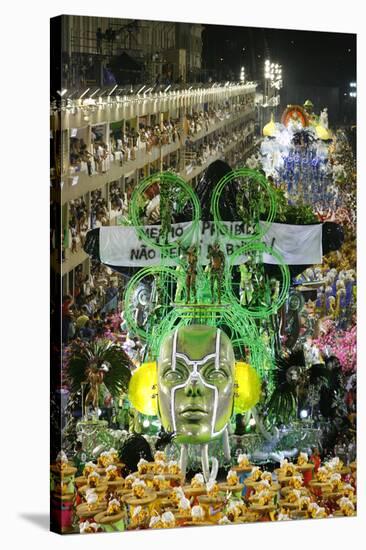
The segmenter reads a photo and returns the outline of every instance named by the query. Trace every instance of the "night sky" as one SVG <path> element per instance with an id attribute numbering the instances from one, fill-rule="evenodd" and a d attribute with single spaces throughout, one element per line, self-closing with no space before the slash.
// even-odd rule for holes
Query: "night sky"
<path id="1" fill-rule="evenodd" d="M 316 113 L 327 106 L 332 121 L 341 124 L 351 121 L 355 122 L 356 112 L 356 100 L 349 98 L 350 82 L 356 81 L 356 35 L 352 34 L 270 29 L 228 26 L 206 25 L 203 34 L 203 69 L 214 80 L 238 80 L 241 66 L 245 66 L 246 80 L 257 80 L 260 88 L 263 82 L 264 62 L 268 58 L 273 62 L 281 64 L 284 86 L 281 92 L 281 108 L 290 103 L 303 103 L 308 97 L 313 101 Z"/>
<path id="2" fill-rule="evenodd" d="M 264 62 L 267 57 L 272 61 L 282 64 L 284 78 L 290 77 L 293 82 L 301 83 L 343 86 L 356 79 L 356 35 L 350 34 L 253 28 L 243 27 L 206 25 L 203 34 L 203 61 L 205 69 L 211 69 L 218 65 L 222 65 L 223 71 L 239 74 L 240 68 L 243 64 L 249 76 L 254 79 L 262 76 Z"/>

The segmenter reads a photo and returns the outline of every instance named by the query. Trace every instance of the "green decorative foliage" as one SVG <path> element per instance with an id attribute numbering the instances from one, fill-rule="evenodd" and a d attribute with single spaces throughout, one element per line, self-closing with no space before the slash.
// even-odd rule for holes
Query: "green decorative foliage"
<path id="1" fill-rule="evenodd" d="M 268 403 L 268 417 L 275 423 L 283 423 L 285 424 L 296 418 L 297 414 L 297 398 L 295 392 L 295 388 L 289 383 L 285 383 L 275 388 Z"/>
<path id="2" fill-rule="evenodd" d="M 284 190 L 283 189 L 272 184 L 271 187 L 273 195 L 277 208 L 276 214 L 273 220 L 275 222 L 302 225 L 316 223 L 319 221 L 315 214 L 311 205 L 304 204 L 300 199 L 296 204 L 289 204 Z M 269 205 L 266 205 L 264 217 L 268 216 L 270 210 Z"/>

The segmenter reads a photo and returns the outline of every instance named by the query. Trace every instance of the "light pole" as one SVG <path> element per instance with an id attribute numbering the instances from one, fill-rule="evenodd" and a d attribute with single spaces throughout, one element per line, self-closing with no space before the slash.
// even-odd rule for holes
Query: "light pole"
<path id="1" fill-rule="evenodd" d="M 264 104 L 263 108 L 270 107 L 270 106 L 274 107 L 274 113 L 276 116 L 276 109 L 279 104 L 280 100 L 279 93 L 277 96 L 277 92 L 281 89 L 283 85 L 282 76 L 282 65 L 273 62 L 269 59 L 266 59 L 264 66 Z"/>
<path id="2" fill-rule="evenodd" d="M 264 93 L 264 103 L 266 104 L 268 103 L 269 87 L 269 82 L 271 78 L 271 63 L 269 59 L 268 58 L 265 62 L 264 73 L 265 80 Z"/>
<path id="3" fill-rule="evenodd" d="M 356 113 L 355 113 L 357 94 L 357 84 L 355 81 L 351 81 L 349 85 L 349 96 L 351 99 L 349 103 L 350 105 L 349 115 L 350 119 L 350 124 L 352 124 L 352 122 L 356 123 Z"/>
<path id="4" fill-rule="evenodd" d="M 350 90 L 349 95 L 350 97 L 355 98 L 357 97 L 357 84 L 356 82 L 352 82 L 349 84 Z"/>
<path id="5" fill-rule="evenodd" d="M 271 80 L 271 85 L 274 89 L 274 94 L 275 102 L 274 101 L 275 108 L 275 112 L 277 115 L 277 106 L 278 106 L 280 102 L 280 98 L 279 93 L 277 97 L 277 91 L 279 91 L 282 87 L 282 65 L 276 63 L 274 66 L 273 74 L 273 78 Z"/>

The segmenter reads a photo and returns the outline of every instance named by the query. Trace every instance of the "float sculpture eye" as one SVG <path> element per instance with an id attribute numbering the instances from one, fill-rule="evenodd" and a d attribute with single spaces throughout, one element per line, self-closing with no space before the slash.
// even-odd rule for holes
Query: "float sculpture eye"
<path id="1" fill-rule="evenodd" d="M 176 384 L 184 382 L 188 378 L 189 374 L 188 370 L 185 366 L 178 364 L 177 365 L 175 370 L 169 368 L 163 373 L 163 377 L 166 382 L 172 384 Z"/>
<path id="2" fill-rule="evenodd" d="M 164 374 L 164 379 L 168 382 L 177 382 L 181 380 L 182 380 L 182 376 L 176 371 L 170 370 Z"/>
<path id="3" fill-rule="evenodd" d="M 222 368 L 216 369 L 214 364 L 208 366 L 203 370 L 202 374 L 206 381 L 216 383 L 220 383 L 227 380 L 229 376 L 225 369 Z"/>

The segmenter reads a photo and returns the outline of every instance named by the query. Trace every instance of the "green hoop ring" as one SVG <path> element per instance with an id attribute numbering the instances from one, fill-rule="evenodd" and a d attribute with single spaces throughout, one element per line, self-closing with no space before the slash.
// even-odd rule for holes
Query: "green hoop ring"
<path id="1" fill-rule="evenodd" d="M 160 265 L 161 266 L 152 266 L 141 269 L 130 279 L 124 294 L 124 299 L 125 305 L 132 303 L 132 295 L 136 287 L 143 278 L 150 276 L 159 275 L 163 273 L 169 275 L 177 280 L 180 279 L 184 282 L 184 277 L 182 273 L 177 272 L 172 268 Z M 138 326 L 131 313 L 130 308 L 125 307 L 125 319 L 130 329 L 144 340 L 149 341 L 153 335 L 149 335 L 145 330 Z"/>
<path id="2" fill-rule="evenodd" d="M 162 172 L 143 178 L 135 188 L 132 194 L 129 210 L 129 217 L 140 239 L 152 247 L 168 253 L 170 249 L 177 247 L 177 242 L 165 244 L 159 244 L 147 235 L 140 223 L 139 214 L 139 208 L 138 201 L 149 186 L 162 180 L 169 182 L 171 184 L 177 184 L 186 192 L 193 205 L 193 218 L 190 226 L 186 233 L 182 235 L 181 239 L 184 240 L 192 239 L 198 228 L 201 215 L 201 208 L 196 194 L 188 183 L 181 177 L 171 172 Z"/>
<path id="3" fill-rule="evenodd" d="M 275 217 L 277 208 L 274 194 L 264 175 L 257 171 L 247 168 L 232 171 L 225 175 L 217 184 L 212 196 L 211 203 L 211 209 L 217 229 L 227 237 L 233 240 L 247 242 L 247 243 L 260 240 L 268 230 Z M 248 235 L 235 235 L 229 231 L 221 218 L 219 204 L 221 193 L 228 182 L 240 177 L 249 177 L 253 179 L 263 187 L 269 198 L 270 207 L 268 216 L 266 220 L 262 221 L 262 225 L 257 224 L 258 231 L 256 233 Z"/>
<path id="4" fill-rule="evenodd" d="M 225 279 L 226 287 L 226 291 L 230 297 L 230 299 L 242 308 L 242 312 L 249 317 L 259 318 L 264 317 L 268 317 L 269 315 L 276 314 L 285 301 L 287 297 L 290 285 L 290 275 L 288 265 L 284 264 L 281 255 L 272 248 L 260 242 L 253 242 L 255 243 L 250 243 L 236 250 L 233 255 L 230 256 L 230 261 L 227 270 L 227 275 Z M 277 260 L 277 264 L 280 268 L 282 275 L 283 283 L 277 300 L 268 307 L 254 306 L 252 308 L 242 306 L 238 298 L 234 293 L 231 283 L 232 279 L 232 270 L 236 258 L 254 251 L 259 252 L 264 252 L 272 256 Z"/>

